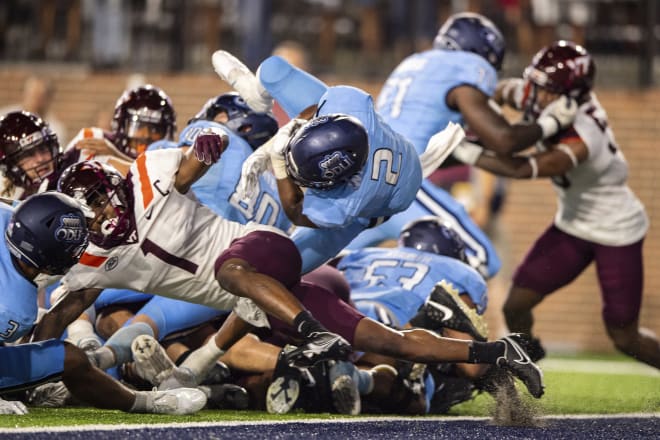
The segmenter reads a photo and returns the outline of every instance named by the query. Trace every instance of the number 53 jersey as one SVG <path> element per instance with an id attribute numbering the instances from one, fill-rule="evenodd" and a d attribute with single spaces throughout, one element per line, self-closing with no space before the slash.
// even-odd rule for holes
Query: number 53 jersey
<path id="1" fill-rule="evenodd" d="M 131 166 L 127 181 L 133 196 L 133 207 L 136 224 L 136 235 L 129 243 L 105 250 L 91 243 L 79 262 L 70 270 L 62 281 L 68 291 L 74 291 L 87 288 L 122 288 L 160 295 L 205 305 L 224 310 L 232 309 L 238 298 L 221 288 L 215 279 L 214 264 L 219 255 L 228 248 L 233 240 L 255 230 L 268 230 L 284 235 L 279 229 L 255 223 L 244 225 L 224 219 L 193 199 L 177 191 L 173 186 L 183 154 L 179 148 L 145 152 Z"/>

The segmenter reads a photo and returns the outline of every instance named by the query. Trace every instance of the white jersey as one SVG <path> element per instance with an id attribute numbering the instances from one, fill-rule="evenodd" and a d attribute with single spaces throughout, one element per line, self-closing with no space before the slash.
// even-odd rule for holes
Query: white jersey
<path id="1" fill-rule="evenodd" d="M 69 142 L 64 150 L 65 153 L 75 149 L 75 145 L 80 141 L 84 139 L 97 139 L 104 140 L 110 149 L 116 151 L 117 154 L 113 155 L 97 155 L 92 151 L 85 149 L 80 150 L 79 161 L 90 160 L 92 159 L 106 164 L 113 157 L 123 155 L 112 142 L 108 138 L 108 136 L 101 128 L 95 127 L 82 128 L 73 139 Z"/>
<path id="2" fill-rule="evenodd" d="M 128 178 L 132 187 L 137 236 L 131 243 L 107 249 L 90 244 L 80 261 L 62 279 L 67 290 L 74 291 L 86 288 L 122 288 L 169 297 L 225 310 L 232 310 L 238 298 L 221 288 L 215 279 L 214 264 L 218 256 L 227 248 L 233 240 L 255 230 L 268 230 L 284 235 L 282 231 L 269 226 L 252 223 L 244 225 L 221 218 L 206 207 L 177 191 L 173 186 L 183 153 L 179 148 L 150 151 L 142 155 L 132 164 Z"/>
<path id="3" fill-rule="evenodd" d="M 560 230 L 577 237 L 603 245 L 614 246 L 623 246 L 637 242 L 645 236 L 649 226 L 649 222 L 643 205 L 627 185 L 628 166 L 624 156 L 617 144 L 607 120 L 607 114 L 593 93 L 590 100 L 580 106 L 569 137 L 578 135 L 589 151 L 588 158 L 563 176 L 557 176 L 552 179 L 558 194 L 559 207 L 555 217 L 555 224 Z"/>

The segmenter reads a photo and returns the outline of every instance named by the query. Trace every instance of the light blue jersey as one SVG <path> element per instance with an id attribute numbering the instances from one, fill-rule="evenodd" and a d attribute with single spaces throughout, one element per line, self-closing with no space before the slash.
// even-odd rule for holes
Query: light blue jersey
<path id="1" fill-rule="evenodd" d="M 345 86 L 327 87 L 316 78 L 294 67 L 279 57 L 269 57 L 259 67 L 259 80 L 290 117 L 294 117 L 311 105 L 318 105 L 317 115 L 340 113 L 356 117 L 365 126 L 369 141 L 369 155 L 364 168 L 355 180 L 328 190 L 309 188 L 305 194 L 302 213 L 320 228 L 297 228 L 291 237 L 303 256 L 303 273 L 312 270 L 334 256 L 342 249 L 362 230 L 379 222 L 407 208 L 413 200 L 421 182 L 421 168 L 417 154 L 412 144 L 386 124 L 375 111 L 372 97 L 357 88 Z"/>
<path id="2" fill-rule="evenodd" d="M 409 321 L 428 297 L 437 283 L 444 280 L 460 292 L 468 294 L 477 307 L 477 313 L 483 313 L 487 305 L 487 289 L 484 279 L 478 272 L 459 260 L 448 257 L 408 248 L 366 248 L 351 253 L 341 259 L 337 267 L 341 270 L 351 286 L 351 297 L 360 311 L 375 319 L 373 303 L 377 303 L 385 308 L 397 320 L 393 324 L 401 326 Z"/>
<path id="3" fill-rule="evenodd" d="M 483 57 L 469 52 L 440 50 L 431 50 L 409 56 L 396 68 L 387 80 L 378 98 L 377 109 L 387 123 L 411 141 L 419 154 L 423 153 L 431 136 L 445 128 L 450 121 L 463 125 L 464 121 L 460 111 L 447 107 L 446 96 L 453 88 L 464 85 L 471 85 L 490 97 L 494 92 L 497 80 L 496 71 Z M 423 216 L 433 215 L 441 217 L 450 223 L 466 244 L 467 251 L 483 275 L 489 278 L 495 275 L 501 267 L 501 262 L 490 240 L 473 221 L 460 203 L 445 191 L 425 179 L 415 199 L 408 209 L 376 228 L 363 233 L 347 247 L 352 250 L 375 245 L 385 240 L 396 239 L 405 224 Z"/>
<path id="4" fill-rule="evenodd" d="M 28 332 L 32 327 L 37 317 L 37 285 L 21 275 L 12 261 L 11 255 L 4 237 L 4 233 L 7 229 L 13 212 L 12 208 L 0 203 L 0 231 L 3 231 L 0 247 L 0 342 L 14 342 Z"/>
<path id="5" fill-rule="evenodd" d="M 225 130 L 229 137 L 229 145 L 222 155 L 220 160 L 215 164 L 198 180 L 191 187 L 197 199 L 221 217 L 244 224 L 252 221 L 277 227 L 287 232 L 291 227 L 291 223 L 286 216 L 281 207 L 275 179 L 270 173 L 264 173 L 259 179 L 259 195 L 247 204 L 238 198 L 235 192 L 236 187 L 240 179 L 242 165 L 245 160 L 253 151 L 249 144 L 242 138 L 221 124 L 212 121 L 198 120 L 186 126 L 181 132 L 178 145 L 171 142 L 164 144 L 159 142 L 149 146 L 149 150 L 161 148 L 168 148 L 192 146 L 196 137 L 203 129 L 215 127 Z"/>

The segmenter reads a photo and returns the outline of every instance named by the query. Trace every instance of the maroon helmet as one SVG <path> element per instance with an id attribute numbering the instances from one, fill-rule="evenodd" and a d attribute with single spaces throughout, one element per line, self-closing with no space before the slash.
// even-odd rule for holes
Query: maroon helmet
<path id="1" fill-rule="evenodd" d="M 523 77 L 528 81 L 551 92 L 579 99 L 589 93 L 593 86 L 595 74 L 595 65 L 591 56 L 584 47 L 569 41 L 560 40 L 538 51 L 533 58 L 531 64 L 524 70 Z"/>
<path id="2" fill-rule="evenodd" d="M 25 111 L 15 111 L 7 114 L 0 119 L 0 170 L 14 185 L 26 188 L 39 183 L 55 170 L 60 152 L 60 147 L 56 135 L 50 128 L 46 122 L 36 115 Z M 22 159 L 38 151 L 43 150 L 50 152 L 51 158 L 31 168 L 39 177 L 29 178 L 28 173 L 29 169 L 24 169 L 20 164 Z M 52 171 L 42 176 L 40 171 L 52 163 Z"/>
<path id="3" fill-rule="evenodd" d="M 168 139 L 173 140 L 176 129 L 176 115 L 169 96 L 161 89 L 152 85 L 143 85 L 124 92 L 116 104 L 111 126 L 115 139 L 116 146 L 124 153 L 134 158 L 145 151 L 149 144 L 161 139 Z"/>
<path id="4" fill-rule="evenodd" d="M 135 229 L 135 223 L 132 211 L 132 195 L 124 179 L 118 171 L 111 166 L 97 161 L 83 161 L 72 165 L 63 171 L 58 181 L 58 191 L 74 198 L 94 213 L 94 220 L 89 224 L 94 225 L 97 221 L 101 221 L 100 231 L 94 231 L 90 226 L 89 237 L 90 241 L 96 245 L 105 248 L 114 247 L 128 242 Z M 104 209 L 109 203 L 112 207 L 115 215 L 111 218 L 105 216 Z M 106 218 L 101 218 L 102 214 Z"/>

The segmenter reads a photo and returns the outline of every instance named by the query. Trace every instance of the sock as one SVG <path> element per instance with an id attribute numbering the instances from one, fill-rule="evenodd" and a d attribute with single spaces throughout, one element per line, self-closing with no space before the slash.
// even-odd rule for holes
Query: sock
<path id="1" fill-rule="evenodd" d="M 98 346 L 103 345 L 102 341 L 98 335 L 94 331 L 92 323 L 86 320 L 82 319 L 76 320 L 67 327 L 67 339 L 73 344 L 80 347 L 80 342 L 84 339 L 94 339 L 99 342 Z"/>
<path id="2" fill-rule="evenodd" d="M 129 412 L 138 413 L 142 413 L 146 412 L 150 409 L 149 406 L 153 407 L 153 400 L 149 398 L 149 393 L 140 391 L 135 391 L 135 400 L 132 406 L 128 411 Z"/>
<path id="3" fill-rule="evenodd" d="M 94 365 L 103 370 L 106 370 L 112 367 L 117 365 L 116 357 L 113 351 L 109 347 L 103 346 L 98 349 L 91 352 L 87 354 L 90 360 Z"/>
<path id="4" fill-rule="evenodd" d="M 473 341 L 470 345 L 468 363 L 478 363 L 495 364 L 498 358 L 504 355 L 505 347 L 504 343 L 502 341 L 488 342 L 481 342 Z"/>
<path id="5" fill-rule="evenodd" d="M 354 374 L 354 381 L 356 382 L 358 390 L 361 395 L 366 395 L 372 392 L 374 387 L 374 382 L 372 373 L 368 370 L 364 370 L 356 369 L 357 373 L 357 381 Z"/>
<path id="6" fill-rule="evenodd" d="M 307 339 L 312 337 L 312 333 L 323 332 L 328 332 L 328 330 L 318 321 L 313 317 L 309 311 L 306 310 L 299 313 L 294 319 L 294 327 L 298 333 Z"/>
<path id="7" fill-rule="evenodd" d="M 116 358 L 116 365 L 121 365 L 121 364 L 132 361 L 132 356 L 131 345 L 133 341 L 137 336 L 146 334 L 154 337 L 154 333 L 152 329 L 148 324 L 141 322 L 135 322 L 121 328 L 108 339 L 105 345 L 113 350 Z"/>
<path id="8" fill-rule="evenodd" d="M 224 354 L 224 350 L 220 349 L 215 342 L 215 338 L 212 337 L 206 344 L 191 353 L 180 366 L 182 368 L 188 368 L 195 376 L 198 381 L 199 382 L 203 381 L 208 373 L 215 364 L 218 358 Z"/>

